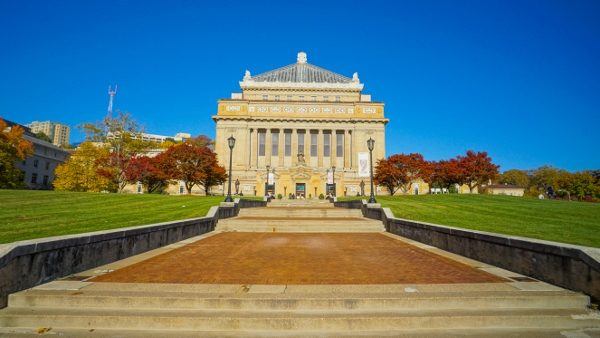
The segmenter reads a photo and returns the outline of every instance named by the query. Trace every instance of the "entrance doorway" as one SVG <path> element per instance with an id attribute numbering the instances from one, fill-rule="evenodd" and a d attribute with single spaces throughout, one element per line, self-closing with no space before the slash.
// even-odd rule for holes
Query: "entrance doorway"
<path id="1" fill-rule="evenodd" d="M 305 198 L 306 196 L 306 184 L 304 183 L 296 183 L 296 185 L 295 194 L 297 198 Z"/>

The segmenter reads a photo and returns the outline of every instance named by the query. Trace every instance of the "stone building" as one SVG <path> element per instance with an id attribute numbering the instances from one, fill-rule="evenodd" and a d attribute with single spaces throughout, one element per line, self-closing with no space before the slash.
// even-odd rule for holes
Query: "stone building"
<path id="1" fill-rule="evenodd" d="M 369 195 L 369 153 L 366 140 L 374 138 L 373 162 L 385 157 L 385 127 L 388 121 L 384 115 L 384 102 L 371 101 L 371 96 L 363 93 L 364 84 L 360 82 L 357 72 L 347 77 L 308 63 L 306 53 L 299 52 L 295 63 L 253 76 L 248 70 L 240 83 L 241 93 L 232 93 L 231 98 L 218 100 L 218 113 L 212 117 L 216 124 L 215 150 L 221 164 L 228 169 L 229 153 L 227 139 L 231 136 L 235 137 L 236 143 L 233 152 L 233 181 L 239 180 L 239 191 L 245 195 L 264 195 L 266 189 L 268 193 L 287 195 L 291 194 L 307 197 L 336 192 L 337 196 L 356 195 L 361 192 L 361 181 L 364 181 L 364 193 Z"/>

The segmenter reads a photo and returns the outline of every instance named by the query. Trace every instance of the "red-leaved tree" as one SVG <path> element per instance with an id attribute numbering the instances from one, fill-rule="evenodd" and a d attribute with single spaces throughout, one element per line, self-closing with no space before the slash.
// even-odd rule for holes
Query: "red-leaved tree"
<path id="1" fill-rule="evenodd" d="M 202 186 L 208 195 L 211 185 L 223 183 L 226 177 L 225 169 L 217 163 L 216 155 L 212 150 L 205 146 L 200 146 L 192 142 L 187 141 L 182 143 L 171 146 L 162 154 L 162 161 L 165 173 L 170 179 L 183 181 L 188 194 L 191 193 L 193 186 L 198 185 Z"/>
<path id="2" fill-rule="evenodd" d="M 472 194 L 474 187 L 479 187 L 483 184 L 491 180 L 495 179 L 498 174 L 499 166 L 492 163 L 492 159 L 488 156 L 487 152 L 475 152 L 471 150 L 468 150 L 465 156 L 458 156 L 457 159 L 462 174 L 461 183 L 467 184 Z"/>
<path id="3" fill-rule="evenodd" d="M 424 177 L 424 181 L 429 184 L 430 192 L 432 187 L 449 189 L 452 185 L 461 183 L 463 179 L 464 175 L 457 159 L 451 159 L 449 160 L 444 160 L 427 162 L 429 169 Z"/>
<path id="4" fill-rule="evenodd" d="M 428 165 L 421 154 L 417 153 L 399 154 L 393 155 L 386 159 L 379 160 L 375 169 L 374 182 L 378 185 L 382 185 L 386 187 L 392 196 L 400 188 L 405 194 L 409 189 L 412 182 L 417 179 L 426 177 L 429 169 Z"/>
<path id="5" fill-rule="evenodd" d="M 164 154 L 160 154 L 155 157 L 141 156 L 132 158 L 124 173 L 128 183 L 133 184 L 140 181 L 144 187 L 146 187 L 148 193 L 161 192 L 168 183 L 168 176 L 164 173 L 163 168 Z"/>

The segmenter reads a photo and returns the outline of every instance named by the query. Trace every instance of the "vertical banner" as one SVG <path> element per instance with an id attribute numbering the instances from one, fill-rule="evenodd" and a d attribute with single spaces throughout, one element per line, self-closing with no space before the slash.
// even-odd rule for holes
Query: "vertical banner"
<path id="1" fill-rule="evenodd" d="M 327 170 L 327 184 L 333 184 L 333 171 L 329 170 L 328 172 Z"/>
<path id="2" fill-rule="evenodd" d="M 370 177 L 370 172 L 369 153 L 367 152 L 359 152 L 358 155 L 358 176 L 361 177 Z"/>
<path id="3" fill-rule="evenodd" d="M 272 172 L 268 173 L 268 183 L 269 185 L 273 185 L 275 180 L 274 173 L 270 173 Z"/>

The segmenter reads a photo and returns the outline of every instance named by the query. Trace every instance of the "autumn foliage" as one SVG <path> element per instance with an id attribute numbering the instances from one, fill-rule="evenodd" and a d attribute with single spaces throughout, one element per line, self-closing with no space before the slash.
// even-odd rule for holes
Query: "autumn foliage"
<path id="1" fill-rule="evenodd" d="M 23 138 L 24 129 L 18 126 L 13 126 L 9 128 L 7 123 L 2 119 L 0 119 L 0 188 L 20 188 L 23 184 L 23 173 L 16 167 L 15 163 L 20 160 L 24 160 L 28 156 L 33 153 L 33 145 L 28 141 Z"/>
<path id="2" fill-rule="evenodd" d="M 494 164 L 486 152 L 476 152 L 469 150 L 465 155 L 447 160 L 433 161 L 426 161 L 421 154 L 416 153 L 406 154 L 395 154 L 383 160 L 379 160 L 374 171 L 374 180 L 376 184 L 384 186 L 393 194 L 399 190 L 405 193 L 409 191 L 411 184 L 419 179 L 429 184 L 430 187 L 444 188 L 449 189 L 455 185 L 467 185 L 471 191 L 495 178 L 498 173 L 498 166 Z"/>

